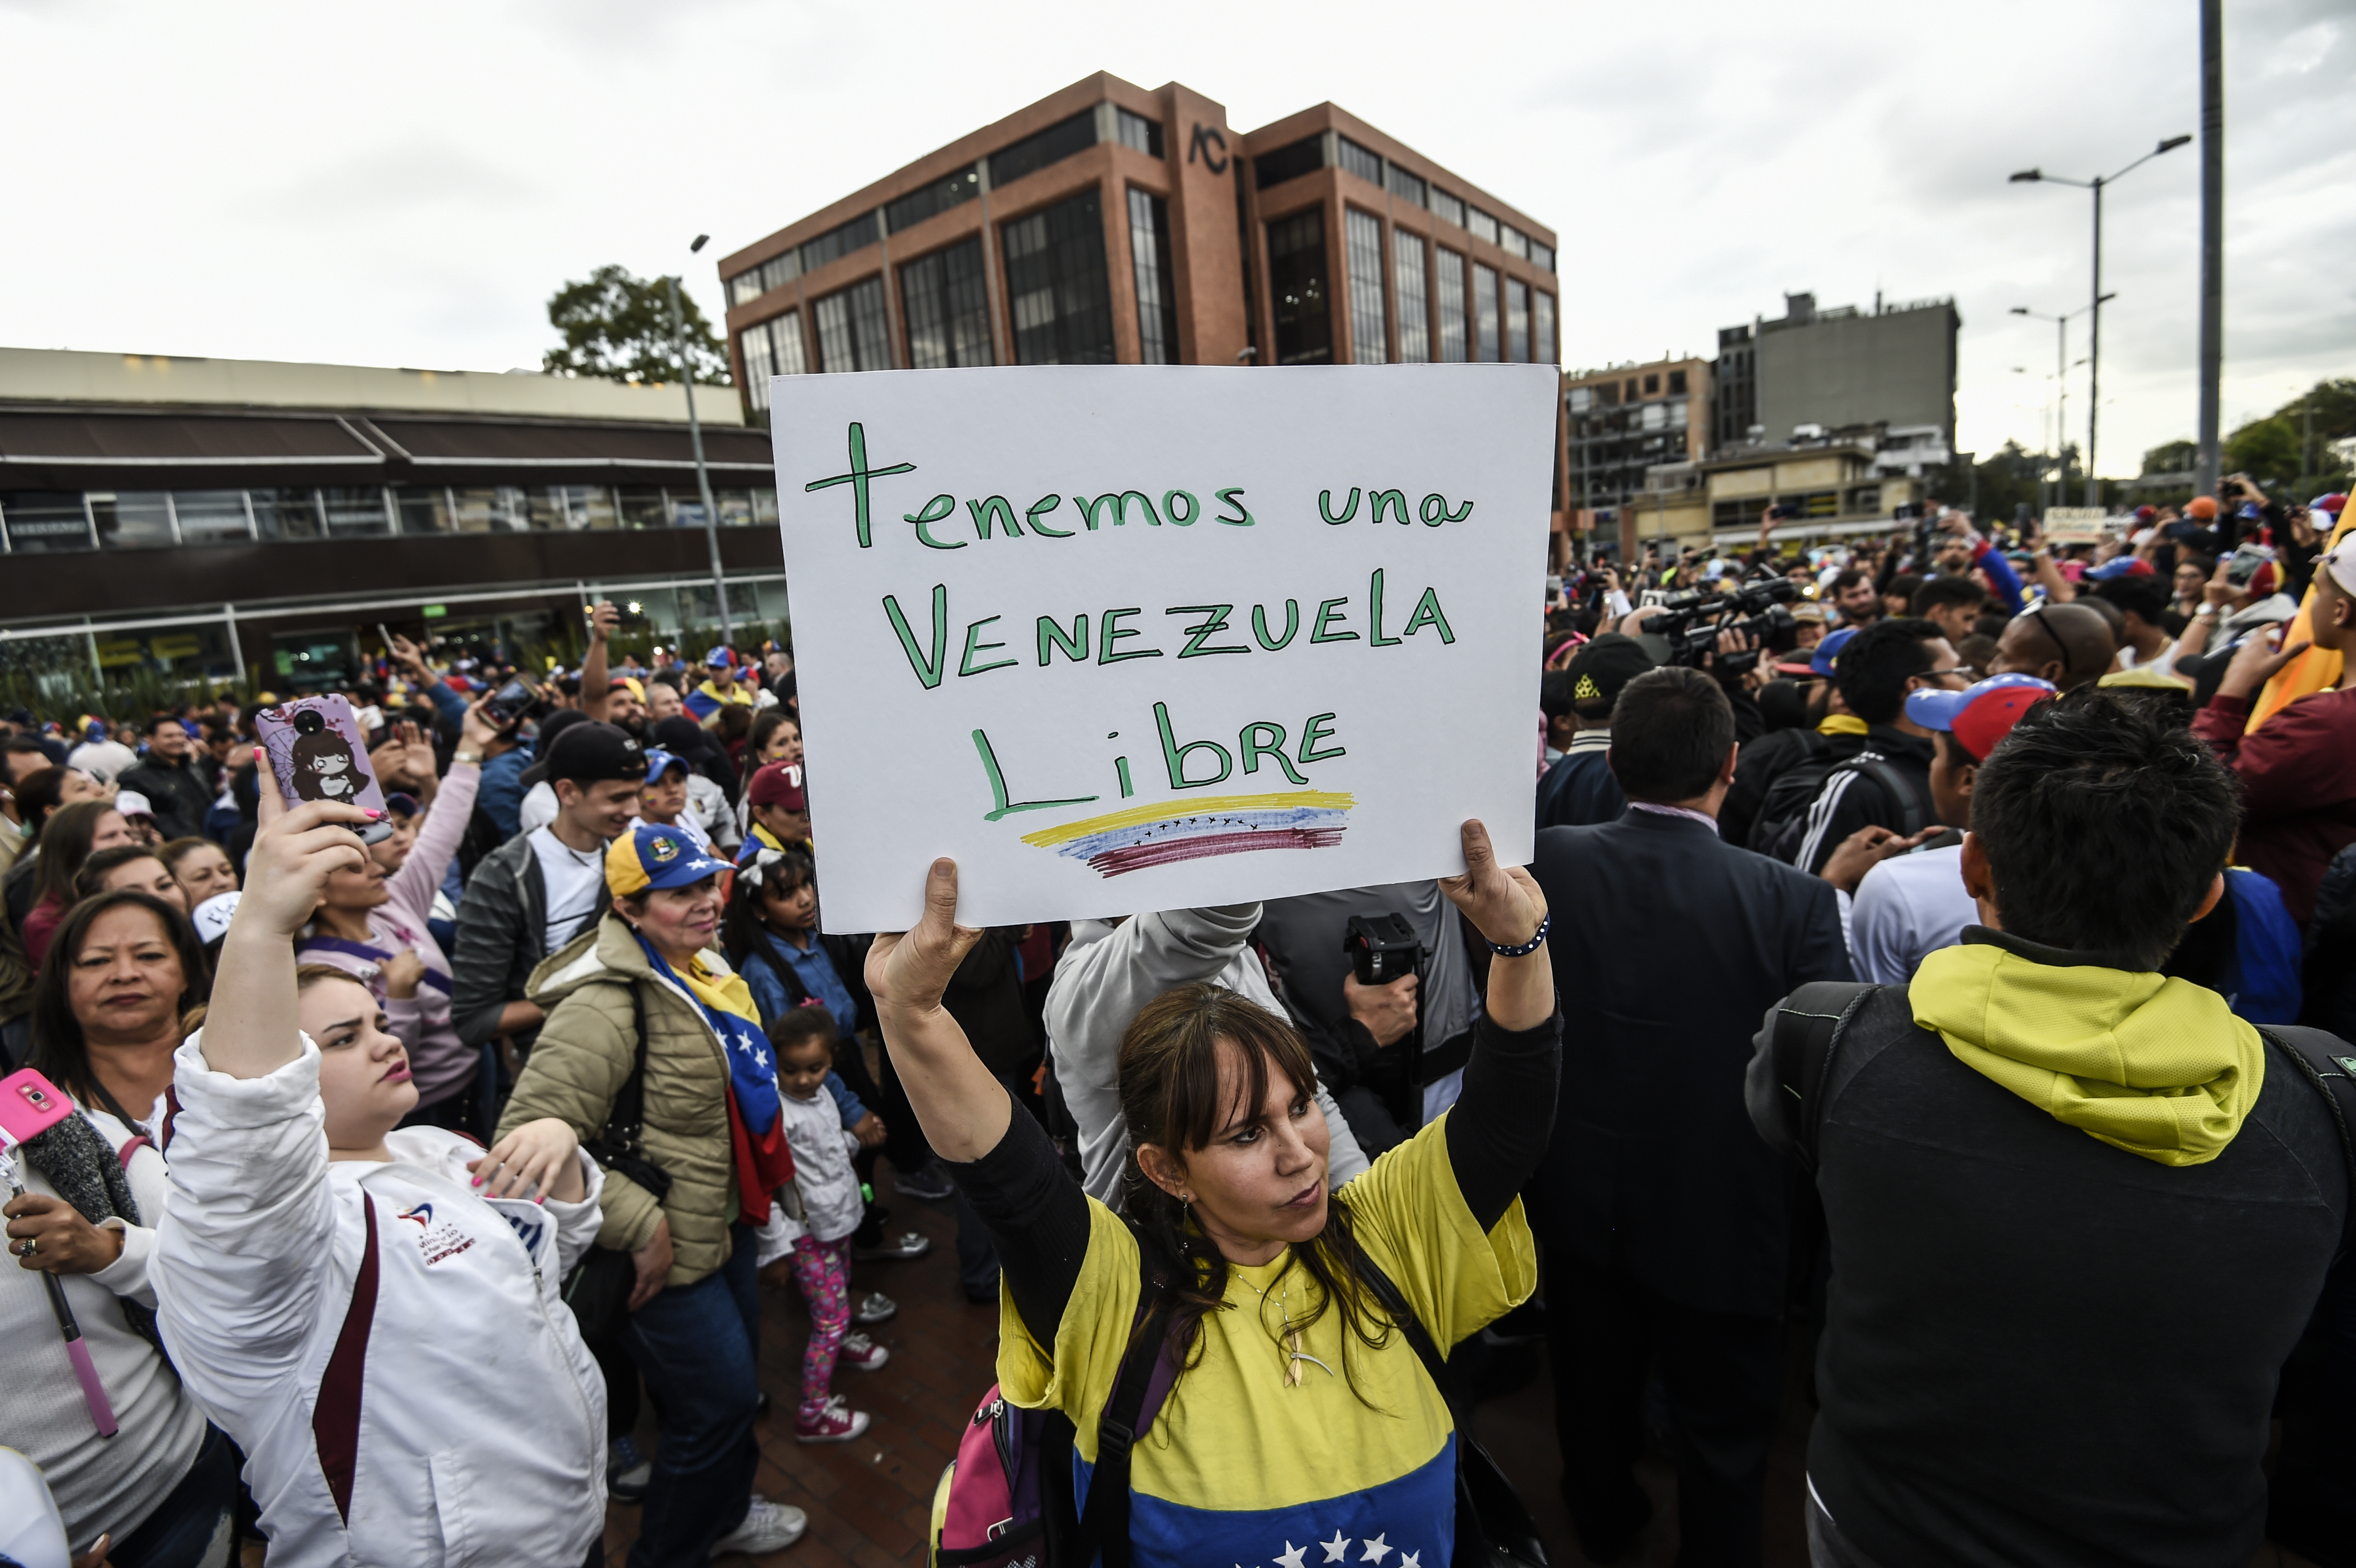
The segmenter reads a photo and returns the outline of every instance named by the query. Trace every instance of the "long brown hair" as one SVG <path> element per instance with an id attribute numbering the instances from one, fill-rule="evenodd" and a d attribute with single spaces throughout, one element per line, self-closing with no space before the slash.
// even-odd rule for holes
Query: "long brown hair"
<path id="1" fill-rule="evenodd" d="M 1118 1059 L 1119 1096 L 1133 1147 L 1125 1176 L 1125 1210 L 1140 1229 L 1150 1254 L 1177 1261 L 1173 1285 L 1178 1303 L 1171 1330 L 1183 1350 L 1183 1365 L 1192 1368 L 1204 1351 L 1199 1328 L 1205 1313 L 1224 1308 L 1229 1264 L 1173 1197 L 1143 1175 L 1133 1147 L 1150 1142 L 1177 1156 L 1205 1148 L 1239 1105 L 1255 1114 L 1265 1100 L 1274 1073 L 1308 1096 L 1317 1084 L 1308 1045 L 1289 1022 L 1226 987 L 1202 982 L 1170 990 L 1141 1009 L 1124 1033 Z M 1343 1376 L 1362 1403 L 1366 1403 L 1348 1368 L 1351 1339 L 1376 1351 L 1389 1345 L 1394 1328 L 1364 1281 L 1365 1254 L 1355 1235 L 1353 1214 L 1344 1195 L 1329 1191 L 1326 1226 L 1316 1237 L 1292 1250 L 1292 1258 L 1318 1285 L 1317 1298 L 1295 1328 L 1312 1325 L 1332 1307 L 1344 1320 Z M 1237 1052 L 1242 1071 L 1234 1095 L 1221 1094 L 1219 1068 L 1222 1044 Z"/>
<path id="2" fill-rule="evenodd" d="M 91 852 L 91 847 L 102 816 L 117 810 L 112 800 L 81 800 L 56 808 L 46 821 L 39 842 L 40 851 L 35 872 L 34 903 L 54 901 L 64 905 L 74 901 L 74 879 Z"/>

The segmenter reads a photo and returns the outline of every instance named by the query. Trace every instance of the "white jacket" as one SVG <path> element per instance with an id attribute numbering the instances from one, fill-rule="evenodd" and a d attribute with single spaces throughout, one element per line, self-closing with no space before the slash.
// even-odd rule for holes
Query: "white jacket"
<path id="1" fill-rule="evenodd" d="M 1142 1007 L 1169 990 L 1194 982 L 1212 982 L 1237 993 L 1290 1022 L 1248 939 L 1261 919 L 1259 903 L 1143 913 L 1115 925 L 1100 921 L 1074 921 L 1070 942 L 1058 961 L 1045 1002 L 1045 1020 L 1056 1081 L 1080 1132 L 1085 1189 L 1117 1209 L 1130 1145 L 1117 1091 L 1120 1038 Z M 1340 1108 L 1321 1083 L 1314 1096 L 1327 1117 L 1330 1136 L 1328 1179 L 1337 1189 L 1370 1168 Z"/>
<path id="2" fill-rule="evenodd" d="M 164 1336 L 192 1393 L 242 1450 L 274 1568 L 445 1568 L 479 1563 L 577 1568 L 605 1524 L 605 1403 L 602 1379 L 558 1293 L 560 1279 L 597 1234 L 602 1171 L 583 1156 L 587 1196 L 576 1204 L 479 1199 L 465 1167 L 480 1150 L 460 1135 L 421 1125 L 388 1135 L 393 1162 L 329 1161 L 318 1090 L 319 1050 L 305 1036 L 300 1058 L 262 1079 L 239 1080 L 209 1069 L 198 1031 L 176 1058 L 177 1110 L 165 1135 L 172 1189 L 151 1266 Z"/>

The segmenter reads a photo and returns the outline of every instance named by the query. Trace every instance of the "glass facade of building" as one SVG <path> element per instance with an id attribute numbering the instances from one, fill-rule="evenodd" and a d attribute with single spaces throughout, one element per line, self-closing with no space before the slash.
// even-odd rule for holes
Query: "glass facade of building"
<path id="1" fill-rule="evenodd" d="M 1510 277 L 1505 280 L 1505 329 L 1507 357 L 1516 363 L 1532 363 L 1530 295 L 1531 292 L 1526 283 Z"/>
<path id="2" fill-rule="evenodd" d="M 1017 364 L 1087 364 L 1114 362 L 1113 326 L 1101 201 L 1094 188 L 1002 227 L 1003 255 Z M 992 184 L 997 184 L 997 159 L 992 159 Z"/>
<path id="3" fill-rule="evenodd" d="M 1429 320 L 1429 295 L 1426 274 L 1426 247 L 1423 239 L 1408 230 L 1395 229 L 1393 245 L 1400 361 L 1404 363 L 1426 363 L 1431 358 Z"/>
<path id="4" fill-rule="evenodd" d="M 1495 269 L 1476 262 L 1472 267 L 1473 283 L 1473 323 L 1476 336 L 1474 358 L 1483 363 L 1502 362 L 1498 274 Z"/>
<path id="5" fill-rule="evenodd" d="M 1436 357 L 1442 362 L 1465 362 L 1468 358 L 1465 261 L 1462 254 L 1440 246 L 1438 250 L 1438 288 L 1439 352 Z"/>
<path id="6" fill-rule="evenodd" d="M 1353 359 L 1359 364 L 1381 364 L 1389 362 L 1385 305 L 1382 221 L 1375 216 L 1352 207 L 1345 209 Z"/>
<path id="7" fill-rule="evenodd" d="M 815 311 L 819 349 L 819 370 L 828 372 L 890 368 L 893 363 L 882 279 L 874 276 L 816 302 Z"/>
<path id="8" fill-rule="evenodd" d="M 1554 296 L 1543 291 L 1534 291 L 1533 315 L 1537 358 L 1539 362 L 1559 365 L 1559 353 L 1556 334 Z"/>
<path id="9" fill-rule="evenodd" d="M 1322 208 L 1312 208 L 1267 225 L 1270 288 L 1275 317 L 1277 362 L 1280 364 L 1330 363 L 1333 358 L 1329 272 Z"/>
<path id="10" fill-rule="evenodd" d="M 910 365 L 917 369 L 988 365 L 995 363 L 991 336 L 983 256 L 979 236 L 926 255 L 900 268 L 904 318 L 907 330 Z"/>
<path id="11" fill-rule="evenodd" d="M 1134 186 L 1127 192 L 1133 277 L 1137 300 L 1141 364 L 1175 364 L 1180 362 L 1176 301 L 1166 201 Z"/>

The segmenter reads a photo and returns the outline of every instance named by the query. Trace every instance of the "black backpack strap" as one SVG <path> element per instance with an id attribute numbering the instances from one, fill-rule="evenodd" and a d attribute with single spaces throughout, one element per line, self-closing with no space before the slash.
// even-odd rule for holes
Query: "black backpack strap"
<path id="1" fill-rule="evenodd" d="M 639 983 L 626 982 L 631 997 L 634 1038 L 633 1069 L 616 1093 L 605 1124 L 597 1137 L 583 1146 L 601 1165 L 621 1172 L 651 1192 L 659 1201 L 667 1197 L 671 1185 L 671 1176 L 642 1154 L 640 1145 L 644 1101 L 644 1080 L 648 1051 L 646 1004 Z"/>
<path id="2" fill-rule="evenodd" d="M 2298 1069 L 2303 1079 L 2321 1096 L 2338 1135 L 2349 1186 L 2344 1204 L 2341 1255 L 2349 1250 L 2349 1236 L 2356 1228 L 2356 1048 L 2324 1029 L 2291 1026 L 2261 1027 L 2259 1033 Z"/>
<path id="3" fill-rule="evenodd" d="M 1779 1106 L 1795 1157 L 1812 1175 L 1816 1168 L 1816 1141 L 1822 1115 L 1823 1088 L 1828 1077 L 1842 1030 L 1861 1005 L 1881 987 L 1859 982 L 1815 982 L 1801 987 L 1776 1008 L 1770 1051 Z"/>
<path id="4" fill-rule="evenodd" d="M 1927 785 L 1878 753 L 1868 752 L 1844 765 L 1873 780 L 1901 816 L 1901 823 L 1890 825 L 1902 837 L 1912 837 L 1933 820 L 1926 798 Z"/>
<path id="5" fill-rule="evenodd" d="M 1072 1563 L 1085 1566 L 1101 1552 L 1102 1568 L 1130 1568 L 1132 1554 L 1130 1531 L 1131 1457 L 1135 1442 L 1158 1411 L 1144 1408 L 1162 1353 L 1173 1308 L 1168 1271 L 1154 1267 L 1140 1238 L 1143 1291 L 1138 1319 L 1098 1423 L 1098 1450 Z"/>

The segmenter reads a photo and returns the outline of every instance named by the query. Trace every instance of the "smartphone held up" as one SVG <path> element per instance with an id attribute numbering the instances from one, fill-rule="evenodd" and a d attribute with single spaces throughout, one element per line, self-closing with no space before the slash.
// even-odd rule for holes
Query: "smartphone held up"
<path id="1" fill-rule="evenodd" d="M 254 724 L 284 803 L 291 808 L 310 801 L 328 801 L 378 812 L 378 820 L 355 829 L 365 843 L 375 843 L 394 832 L 380 785 L 368 771 L 367 741 L 349 702 L 339 694 L 301 699 L 258 711 Z"/>

